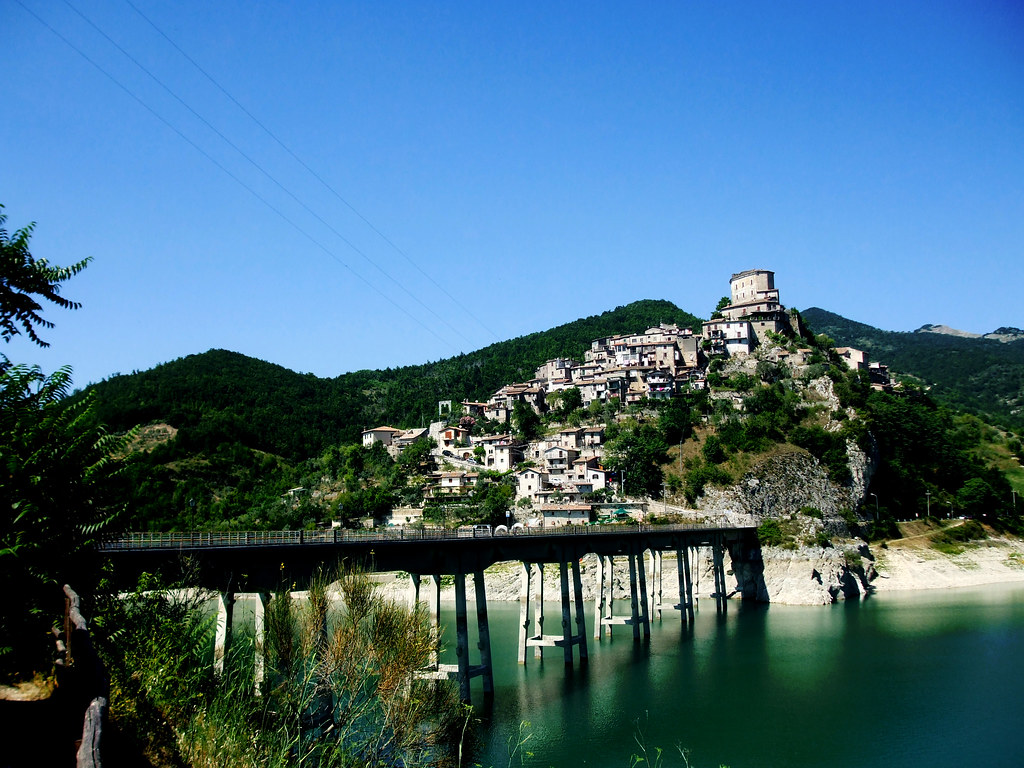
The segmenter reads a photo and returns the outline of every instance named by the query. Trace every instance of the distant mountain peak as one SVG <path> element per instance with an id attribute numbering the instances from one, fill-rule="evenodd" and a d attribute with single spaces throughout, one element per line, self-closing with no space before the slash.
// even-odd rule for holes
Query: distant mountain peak
<path id="1" fill-rule="evenodd" d="M 978 334 L 960 330 L 941 324 L 925 324 L 913 332 L 918 333 L 934 333 L 955 336 L 965 338 L 981 338 L 981 334 Z"/>
<path id="2" fill-rule="evenodd" d="M 925 324 L 913 333 L 933 333 L 973 339 L 980 338 L 1008 343 L 1024 339 L 1024 331 L 1018 328 L 1005 326 L 997 329 L 993 332 L 984 334 L 978 334 L 955 329 L 945 325 Z"/>

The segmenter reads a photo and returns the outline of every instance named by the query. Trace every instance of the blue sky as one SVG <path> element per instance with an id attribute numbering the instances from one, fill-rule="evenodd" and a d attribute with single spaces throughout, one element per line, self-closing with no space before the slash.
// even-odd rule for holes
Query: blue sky
<path id="1" fill-rule="evenodd" d="M 0 6 L 1 199 L 12 230 L 36 220 L 33 253 L 63 265 L 91 255 L 95 262 L 63 291 L 84 306 L 76 312 L 50 309 L 49 351 L 14 342 L 3 350 L 13 360 L 73 366 L 78 386 L 212 348 L 226 348 L 318 376 L 434 360 L 647 298 L 665 298 L 703 317 L 726 292 L 730 273 L 753 267 L 773 269 L 786 306 L 819 306 L 892 331 L 938 322 L 978 333 L 1024 322 L 1024 10 L 1017 2 L 797 3 L 305 3 L 11 0 Z"/>

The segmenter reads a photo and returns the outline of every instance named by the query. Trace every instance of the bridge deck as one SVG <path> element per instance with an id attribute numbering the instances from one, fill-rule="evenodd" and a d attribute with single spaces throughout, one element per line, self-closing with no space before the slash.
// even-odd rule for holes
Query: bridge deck
<path id="1" fill-rule="evenodd" d="M 566 526 L 559 528 L 526 529 L 517 535 L 497 535 L 485 530 L 411 530 L 357 531 L 342 529 L 319 531 L 250 531 L 211 533 L 135 533 L 99 544 L 100 553 L 115 564 L 115 573 L 128 582 L 144 571 L 163 571 L 170 578 L 187 571 L 204 587 L 244 591 L 273 590 L 285 584 L 305 585 L 318 572 L 330 574 L 344 564 L 355 565 L 369 571 L 404 571 L 421 574 L 474 573 L 502 561 L 550 563 L 574 561 L 589 553 L 608 555 L 709 544 L 714 540 L 734 541 L 753 535 L 753 526 L 616 524 L 597 526 Z"/>

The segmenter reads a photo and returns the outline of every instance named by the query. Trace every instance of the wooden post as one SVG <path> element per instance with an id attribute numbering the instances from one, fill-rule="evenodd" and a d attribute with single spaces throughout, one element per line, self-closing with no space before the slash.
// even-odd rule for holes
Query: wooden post
<path id="1" fill-rule="evenodd" d="M 579 655 L 581 666 L 588 663 L 588 650 L 585 621 L 585 608 L 583 599 L 582 584 L 579 562 L 575 557 L 572 562 L 572 570 L 576 621 L 579 650 Z"/>
<path id="2" fill-rule="evenodd" d="M 235 598 L 234 591 L 218 592 L 217 613 L 214 652 L 214 672 L 218 677 L 222 675 L 224 671 L 226 657 L 230 650 L 233 609 Z"/>
<path id="3" fill-rule="evenodd" d="M 520 619 L 518 653 L 518 664 L 526 664 L 527 640 L 529 635 L 530 613 L 530 593 L 532 564 L 523 561 L 522 566 L 520 600 Z"/>
<path id="4" fill-rule="evenodd" d="M 489 632 L 489 627 L 484 580 L 484 575 L 482 571 L 475 571 L 474 580 L 478 629 L 478 645 L 481 661 L 483 681 L 483 691 L 485 699 L 493 699 L 494 693 L 493 671 Z"/>
<path id="5" fill-rule="evenodd" d="M 456 652 L 458 671 L 458 682 L 461 702 L 469 703 L 471 699 L 470 694 L 469 661 L 468 655 L 469 651 L 465 574 L 455 574 L 456 622 Z"/>

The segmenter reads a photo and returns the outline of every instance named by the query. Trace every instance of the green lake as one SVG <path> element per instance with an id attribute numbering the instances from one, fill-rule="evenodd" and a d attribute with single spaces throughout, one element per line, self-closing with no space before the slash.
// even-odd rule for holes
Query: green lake
<path id="1" fill-rule="evenodd" d="M 677 612 L 667 611 L 661 621 L 653 621 L 651 642 L 634 645 L 628 628 L 617 628 L 614 641 L 590 642 L 590 665 L 566 672 L 559 649 L 546 649 L 543 664 L 530 657 L 526 666 L 516 664 L 518 604 L 489 604 L 496 693 L 493 710 L 479 726 L 483 743 L 471 761 L 496 768 L 510 765 L 509 748 L 524 721 L 529 739 L 513 765 L 628 767 L 640 732 L 649 749 L 664 748 L 665 766 L 683 766 L 676 745 L 687 748 L 693 768 L 728 765 L 732 768 L 836 766 L 1020 766 L 1024 758 L 1024 585 L 893 594 L 827 607 L 798 607 L 730 604 L 727 616 L 717 616 L 713 601 L 703 600 L 692 630 L 682 630 Z M 546 611 L 556 625 L 561 613 L 554 603 Z M 482 701 L 478 680 L 474 681 L 474 702 Z"/>

